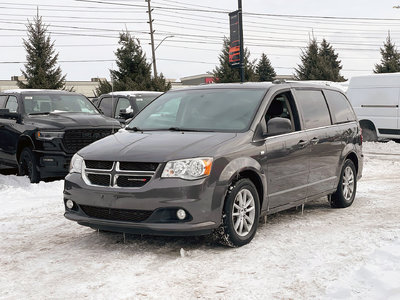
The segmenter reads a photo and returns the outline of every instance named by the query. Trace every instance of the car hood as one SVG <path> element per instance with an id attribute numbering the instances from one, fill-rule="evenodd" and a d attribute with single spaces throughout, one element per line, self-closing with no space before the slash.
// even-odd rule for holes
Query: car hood
<path id="1" fill-rule="evenodd" d="M 114 119 L 108 118 L 100 114 L 76 113 L 63 112 L 61 113 L 51 113 L 47 115 L 29 115 L 25 117 L 24 122 L 29 125 L 30 124 L 40 129 L 63 130 L 72 128 L 103 127 L 109 128 L 115 126 L 116 128 L 120 128 L 120 125 L 118 121 Z"/>
<path id="2" fill-rule="evenodd" d="M 123 130 L 113 135 L 109 136 L 86 147 L 77 153 L 85 159 L 93 160 L 116 161 L 157 162 L 165 162 L 171 160 L 205 156 L 213 156 L 216 147 L 234 138 L 236 133 L 193 132 L 180 132 L 160 131 L 154 132 L 150 131 L 140 132 L 130 132 Z"/>

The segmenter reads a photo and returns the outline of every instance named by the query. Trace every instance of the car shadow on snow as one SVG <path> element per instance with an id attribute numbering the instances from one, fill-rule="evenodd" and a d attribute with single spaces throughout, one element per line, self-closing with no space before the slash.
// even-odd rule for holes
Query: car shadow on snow
<path id="1" fill-rule="evenodd" d="M 184 257 L 192 255 L 194 251 L 199 250 L 207 251 L 212 250 L 217 252 L 229 249 L 221 245 L 213 239 L 211 235 L 203 236 L 186 236 L 182 237 L 127 234 L 111 232 L 94 231 L 86 236 L 84 244 L 90 244 L 97 247 L 100 243 L 103 251 L 113 252 L 117 250 L 125 253 L 126 254 L 136 254 L 145 253 L 172 259 L 179 257 Z"/>
<path id="2" fill-rule="evenodd" d="M 201 250 L 225 251 L 231 248 L 219 244 L 214 235 L 198 236 L 184 236 L 180 237 L 168 236 L 142 235 L 138 234 L 126 234 L 88 229 L 86 236 L 81 238 L 82 245 L 97 245 L 101 244 L 104 250 L 108 249 L 111 251 L 124 249 L 129 252 L 144 251 L 149 252 L 149 250 L 155 254 L 160 254 L 172 257 L 185 256 L 192 251 L 197 250 Z M 267 224 L 260 218 L 258 231 L 266 233 L 271 226 L 277 227 L 287 225 L 295 221 L 310 217 L 311 218 L 316 217 L 313 215 L 324 215 L 333 213 L 337 210 L 331 208 L 326 197 L 306 203 L 302 214 L 301 206 L 267 216 Z"/>

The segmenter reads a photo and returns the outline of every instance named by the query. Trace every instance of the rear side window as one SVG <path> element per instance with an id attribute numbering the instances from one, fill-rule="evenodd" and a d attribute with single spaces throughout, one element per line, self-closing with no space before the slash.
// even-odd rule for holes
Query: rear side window
<path id="1" fill-rule="evenodd" d="M 331 125 L 331 120 L 328 108 L 324 97 L 321 91 L 307 90 L 296 90 L 296 96 L 298 104 L 300 107 L 303 114 L 303 117 L 306 129 L 310 129 L 320 127 Z"/>
<path id="2" fill-rule="evenodd" d="M 103 98 L 100 103 L 100 108 L 105 115 L 110 117 L 113 116 L 112 109 L 113 111 L 113 105 L 117 100 L 117 98 L 107 97 L 105 98 Z"/>
<path id="3" fill-rule="evenodd" d="M 0 108 L 3 108 L 6 100 L 8 96 L 6 95 L 1 95 L 0 98 Z"/>
<path id="4" fill-rule="evenodd" d="M 333 117 L 334 121 L 335 124 L 347 122 L 356 120 L 356 118 L 352 108 L 350 104 L 344 95 L 338 92 L 329 90 L 325 90 L 324 93 L 326 96 L 327 101 Z"/>

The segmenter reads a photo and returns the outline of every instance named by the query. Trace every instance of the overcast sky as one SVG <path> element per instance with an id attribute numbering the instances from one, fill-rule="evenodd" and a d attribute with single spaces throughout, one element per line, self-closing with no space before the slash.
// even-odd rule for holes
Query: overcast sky
<path id="1" fill-rule="evenodd" d="M 383 0 L 379 1 L 349 0 L 324 1 L 318 0 L 281 0 L 277 1 L 255 0 L 243 0 L 244 42 L 250 51 L 252 59 L 258 59 L 263 51 L 267 54 L 278 74 L 292 74 L 299 61 L 299 55 L 312 33 L 319 42 L 325 37 L 335 48 L 343 65 L 342 75 L 346 77 L 372 73 L 373 65 L 381 60 L 379 50 L 390 29 L 392 39 L 400 46 L 400 9 L 393 9 L 400 1 Z M 69 0 L 23 0 L 19 1 L 7 0 L 0 0 L 0 7 L 2 15 L 0 22 L 0 79 L 10 79 L 11 76 L 20 74 L 26 54 L 21 41 L 26 36 L 25 23 L 35 15 L 37 6 L 46 24 L 59 54 L 59 63 L 68 80 L 89 80 L 94 77 L 109 77 L 109 69 L 115 67 L 115 57 L 114 52 L 118 46 L 118 32 L 127 29 L 140 40 L 150 62 L 151 54 L 148 18 L 146 11 L 147 3 L 143 0 L 98 0 L 105 2 L 130 4 L 135 6 L 110 5 Z M 222 38 L 229 35 L 229 22 L 227 12 L 237 10 L 237 1 L 231 0 L 210 1 L 172 0 L 152 0 L 156 46 L 166 37 L 156 52 L 158 72 L 162 72 L 166 77 L 175 79 L 195 75 L 212 71 L 217 64 L 222 45 Z"/>

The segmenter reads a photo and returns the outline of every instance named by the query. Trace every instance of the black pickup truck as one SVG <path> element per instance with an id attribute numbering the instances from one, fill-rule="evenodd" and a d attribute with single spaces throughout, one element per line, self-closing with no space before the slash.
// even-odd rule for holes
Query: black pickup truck
<path id="1" fill-rule="evenodd" d="M 28 175 L 32 183 L 39 182 L 41 178 L 58 177 L 64 177 L 68 172 L 69 163 L 74 153 L 93 142 L 109 135 L 117 131 L 121 128 L 120 124 L 117 120 L 106 117 L 84 96 L 76 93 L 56 90 L 13 90 L 0 92 L 0 168 L 18 168 L 19 175 Z"/>

